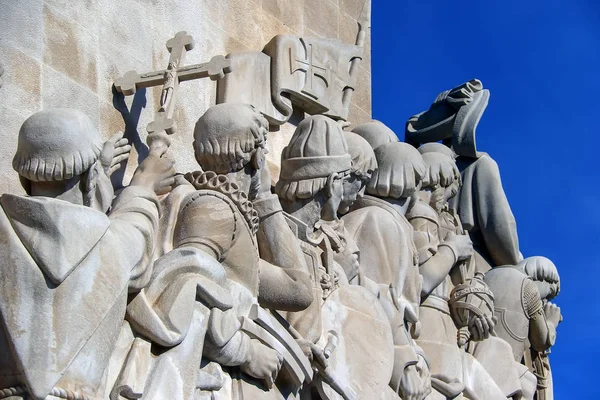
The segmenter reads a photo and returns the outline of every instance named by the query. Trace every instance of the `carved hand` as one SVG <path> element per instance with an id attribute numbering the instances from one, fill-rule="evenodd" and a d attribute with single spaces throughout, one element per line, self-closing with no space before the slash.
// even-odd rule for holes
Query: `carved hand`
<path id="1" fill-rule="evenodd" d="M 129 158 L 129 154 L 131 150 L 131 147 L 128 143 L 128 139 L 123 138 L 123 132 L 118 132 L 110 137 L 104 144 L 103 148 L 100 155 L 100 160 L 107 176 L 111 176 L 115 172 L 121 167 L 121 163 Z"/>
<path id="2" fill-rule="evenodd" d="M 162 156 L 165 152 L 161 153 L 151 153 L 138 167 L 134 173 L 131 183 L 132 186 L 140 186 L 148 188 L 154 191 L 157 195 L 166 194 L 171 190 L 175 183 L 175 176 L 174 161 Z"/>
<path id="3" fill-rule="evenodd" d="M 560 309 L 556 304 L 549 302 L 547 302 L 545 306 L 544 311 L 546 318 L 547 321 L 555 327 L 557 327 L 560 322 L 562 321 L 562 317 Z"/>
<path id="4" fill-rule="evenodd" d="M 400 397 L 405 400 L 423 400 L 427 395 L 427 389 L 429 386 L 429 393 L 431 390 L 430 382 L 428 385 L 422 380 L 416 365 L 410 365 L 404 369 L 404 373 L 400 383 Z"/>
<path id="5" fill-rule="evenodd" d="M 431 383 L 431 376 L 429 366 L 423 356 L 419 354 L 419 360 L 416 366 L 420 376 L 421 380 L 425 386 L 424 387 L 424 397 L 426 397 L 430 394 L 432 390 Z"/>
<path id="6" fill-rule="evenodd" d="M 276 378 L 283 361 L 283 357 L 276 351 L 264 345 L 259 340 L 251 339 L 251 352 L 250 359 L 245 363 L 240 366 L 241 370 L 245 373 L 255 378 L 264 380 L 269 389 L 273 387 Z"/>
<path id="7" fill-rule="evenodd" d="M 473 252 L 473 245 L 471 240 L 468 234 L 462 235 L 457 235 L 451 232 L 444 243 L 450 245 L 455 252 L 458 261 L 462 261 L 472 256 Z"/>
<path id="8" fill-rule="evenodd" d="M 303 339 L 297 339 L 296 341 L 302 350 L 304 354 L 309 360 L 312 363 L 317 363 L 319 368 L 322 369 L 328 368 L 329 364 L 322 350 L 309 340 Z"/>
<path id="9" fill-rule="evenodd" d="M 469 331 L 471 335 L 471 340 L 476 341 L 481 341 L 490 337 L 490 334 L 494 331 L 495 322 L 492 317 L 486 315 L 478 318 L 475 318 L 469 327 Z"/>

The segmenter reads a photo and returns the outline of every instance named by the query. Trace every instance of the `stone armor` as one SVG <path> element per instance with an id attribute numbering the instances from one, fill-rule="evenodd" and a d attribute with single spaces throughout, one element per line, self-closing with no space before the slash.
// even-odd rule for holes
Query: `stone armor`
<path id="1" fill-rule="evenodd" d="M 535 297 L 531 295 L 535 293 L 535 285 L 529 277 L 519 270 L 511 266 L 495 268 L 486 273 L 484 280 L 494 294 L 495 313 L 498 319 L 495 329 L 497 335 L 510 344 L 516 361 L 520 361 L 524 352 L 528 347 L 529 317 L 542 306 L 538 296 L 537 301 L 540 305 L 535 306 Z"/>

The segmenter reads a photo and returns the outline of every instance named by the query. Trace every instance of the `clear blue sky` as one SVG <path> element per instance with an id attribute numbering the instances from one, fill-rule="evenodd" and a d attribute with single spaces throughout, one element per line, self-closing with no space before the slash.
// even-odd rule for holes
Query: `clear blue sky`
<path id="1" fill-rule="evenodd" d="M 561 293 L 556 300 L 564 316 L 551 356 L 556 400 L 579 399 L 600 399 L 600 385 L 595 381 L 598 377 L 600 330 L 598 286 L 600 282 L 600 155 L 597 149 L 600 112 L 600 0 L 526 0 L 493 1 L 373 0 L 372 26 L 373 117 L 384 122 L 403 139 L 405 122 L 411 115 L 427 109 L 438 93 L 473 78 L 479 78 L 491 92 L 490 102 L 477 131 L 478 149 L 489 153 L 499 164 L 504 187 L 517 221 L 521 250 L 524 256 L 543 255 L 555 261 L 561 277 Z"/>

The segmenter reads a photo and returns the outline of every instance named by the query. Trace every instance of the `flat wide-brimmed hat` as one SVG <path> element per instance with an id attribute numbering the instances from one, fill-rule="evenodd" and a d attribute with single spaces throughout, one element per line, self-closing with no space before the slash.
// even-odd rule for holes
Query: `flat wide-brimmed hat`
<path id="1" fill-rule="evenodd" d="M 416 146 L 425 143 L 436 142 L 441 140 L 447 143 L 451 141 L 453 150 L 457 155 L 475 158 L 479 157 L 476 147 L 476 128 L 487 106 L 490 94 L 489 90 L 483 88 L 481 81 L 474 79 L 452 89 L 440 93 L 428 110 L 412 117 L 407 121 L 405 133 L 406 141 Z"/>

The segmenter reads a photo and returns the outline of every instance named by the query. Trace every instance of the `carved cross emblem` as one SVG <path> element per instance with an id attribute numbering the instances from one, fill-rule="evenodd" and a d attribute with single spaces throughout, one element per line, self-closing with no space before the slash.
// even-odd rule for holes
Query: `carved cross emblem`
<path id="1" fill-rule="evenodd" d="M 326 87 L 329 87 L 330 75 L 330 67 L 323 65 L 318 65 L 314 58 L 313 44 L 307 43 L 302 39 L 301 39 L 306 51 L 306 59 L 302 60 L 294 57 L 292 54 L 292 49 L 290 49 L 290 61 L 295 64 L 292 68 L 292 74 L 298 71 L 302 71 L 305 72 L 305 83 L 302 92 L 316 99 L 320 97 L 316 91 L 314 79 L 317 77 L 321 78 L 324 82 Z"/>
<path id="2" fill-rule="evenodd" d="M 115 81 L 115 89 L 125 95 L 134 95 L 137 89 L 163 85 L 160 98 L 160 104 L 153 121 L 148 124 L 147 130 L 149 134 L 148 141 L 151 153 L 158 146 L 168 146 L 170 142 L 168 136 L 176 132 L 176 125 L 172 118 L 174 110 L 175 101 L 180 82 L 208 77 L 212 80 L 217 80 L 222 78 L 231 71 L 230 61 L 222 56 L 215 56 L 209 62 L 193 65 L 183 66 L 186 52 L 192 50 L 195 44 L 192 36 L 181 30 L 172 38 L 165 43 L 170 55 L 167 69 L 139 74 L 135 71 L 129 71 Z"/>

